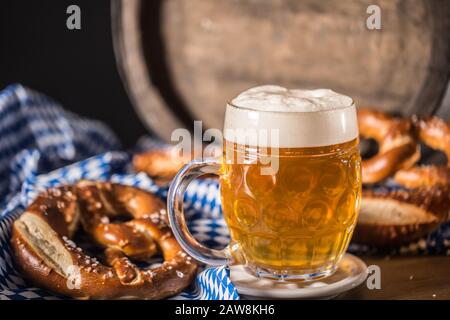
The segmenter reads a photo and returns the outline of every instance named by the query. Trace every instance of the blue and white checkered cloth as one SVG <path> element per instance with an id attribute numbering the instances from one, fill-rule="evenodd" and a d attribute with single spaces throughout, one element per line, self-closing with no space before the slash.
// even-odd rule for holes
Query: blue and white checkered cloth
<path id="1" fill-rule="evenodd" d="M 120 144 L 112 132 L 101 123 L 81 118 L 64 110 L 56 103 L 43 95 L 19 85 L 12 85 L 0 93 L 0 299 L 57 299 L 62 298 L 44 290 L 32 287 L 17 271 L 13 263 L 9 242 L 13 221 L 20 216 L 37 195 L 48 187 L 73 183 L 80 179 L 106 180 L 138 187 L 155 193 L 164 198 L 168 190 L 159 187 L 145 174 L 133 174 L 130 169 L 130 154 L 121 150 Z M 195 181 L 186 193 L 186 215 L 189 220 L 189 227 L 195 237 L 211 247 L 223 247 L 228 241 L 228 233 L 224 221 L 221 217 L 220 202 L 217 183 L 210 181 Z M 229 277 L 229 271 L 226 267 L 204 268 L 198 275 L 193 285 L 173 299 L 203 299 L 238 300 L 239 296 Z M 148 146 L 150 139 L 145 139 L 139 145 Z"/>
<path id="2" fill-rule="evenodd" d="M 43 95 L 19 85 L 13 85 L 0 92 L 0 299 L 62 299 L 49 292 L 30 286 L 17 271 L 12 260 L 9 242 L 12 224 L 40 192 L 51 186 L 73 183 L 80 179 L 106 180 L 134 186 L 153 192 L 162 197 L 166 197 L 167 190 L 159 187 L 145 174 L 136 174 L 131 171 L 130 154 L 121 150 L 118 140 L 110 130 L 99 122 L 81 118 L 64 110 L 56 103 Z M 229 237 L 226 225 L 222 217 L 218 184 L 212 180 L 193 181 L 186 194 L 186 206 L 185 211 L 192 234 L 200 241 L 213 248 L 222 247 L 228 243 Z M 228 268 L 224 267 L 204 268 L 198 275 L 195 282 L 190 288 L 174 298 L 179 299 L 239 299 L 239 295 L 230 280 Z M 403 248 L 403 251 L 426 253 L 448 253 L 450 246 L 450 223 L 446 223 L 426 238 Z M 137 145 L 137 149 L 148 149 L 161 144 L 148 137 L 140 140 Z M 361 253 L 372 250 L 352 243 L 349 251 Z"/>

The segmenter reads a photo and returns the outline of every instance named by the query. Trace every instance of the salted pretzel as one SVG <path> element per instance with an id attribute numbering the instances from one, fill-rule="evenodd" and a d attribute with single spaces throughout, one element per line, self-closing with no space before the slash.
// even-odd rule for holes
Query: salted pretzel
<path id="1" fill-rule="evenodd" d="M 367 188 L 363 190 L 361 208 L 354 238 L 359 243 L 381 246 L 396 246 L 416 240 L 426 235 L 442 223 L 448 221 L 450 217 L 450 166 L 411 166 L 416 160 L 416 155 L 413 150 L 411 141 L 410 158 L 404 152 L 405 158 L 400 157 L 400 170 L 396 172 L 396 168 L 390 165 L 390 172 L 395 173 L 394 180 L 407 188 L 379 188 L 373 189 Z M 389 136 L 390 127 L 386 127 L 382 125 L 386 120 L 391 126 L 400 125 L 398 131 L 407 132 L 408 138 L 404 141 L 420 140 L 432 148 L 443 151 L 450 160 L 450 130 L 448 124 L 436 117 L 428 118 L 413 117 L 405 120 L 395 119 L 384 115 L 384 114 L 363 109 L 358 115 L 363 133 L 379 141 L 384 137 Z M 378 178 L 373 180 L 369 170 L 364 171 L 364 165 L 368 164 L 363 162 L 363 182 L 378 182 Z M 383 177 L 390 176 L 387 172 Z M 402 159 L 407 163 L 401 164 Z M 374 131 L 368 133 L 369 128 Z M 394 158 L 388 159 L 395 162 Z"/>
<path id="2" fill-rule="evenodd" d="M 427 188 L 419 188 L 414 190 L 381 188 L 373 190 L 369 189 L 363 190 L 363 194 L 358 221 L 353 239 L 358 243 L 386 247 L 398 246 L 404 243 L 409 243 L 422 237 L 437 228 L 440 224 L 449 220 L 450 216 L 450 185 L 445 186 L 435 186 Z"/>
<path id="3" fill-rule="evenodd" d="M 174 149 L 169 147 L 162 149 L 157 149 L 134 155 L 133 160 L 133 166 L 136 172 L 144 172 L 151 177 L 152 177 L 157 184 L 163 186 L 169 184 L 171 181 L 182 167 L 193 159 L 193 155 L 185 154 L 181 155 Z M 210 174 L 206 174 L 198 178 L 200 179 L 211 178 L 216 178 L 217 176 Z M 207 152 L 212 156 L 214 156 L 218 149 L 211 149 Z"/>
<path id="4" fill-rule="evenodd" d="M 133 163 L 134 169 L 138 172 L 145 172 L 159 184 L 165 184 L 169 183 L 184 164 L 188 163 L 191 159 L 190 157 L 177 155 L 169 148 L 153 150 L 140 154 L 136 154 L 133 158 Z"/>
<path id="5" fill-rule="evenodd" d="M 412 168 L 400 170 L 395 174 L 394 179 L 396 182 L 408 188 L 412 188 L 427 187 L 437 185 L 450 185 L 450 125 L 443 120 L 436 117 L 424 118 L 413 117 L 413 123 L 419 139 L 426 145 L 436 150 L 439 150 L 446 154 L 447 160 L 447 166 L 443 165 L 439 166 L 435 165 L 423 166 L 416 166 Z"/>
<path id="6" fill-rule="evenodd" d="M 60 294 L 78 298 L 109 299 L 129 298 L 158 299 L 177 294 L 192 282 L 196 272 L 197 266 L 181 248 L 173 236 L 168 225 L 164 203 L 156 196 L 139 189 L 118 184 L 83 181 L 75 185 L 52 188 L 41 194 L 14 223 L 11 242 L 17 264 L 30 279 L 40 286 Z M 104 264 L 90 256 L 71 239 L 81 223 L 85 232 L 104 248 Z M 157 267 L 140 268 L 130 260 L 148 261 L 158 250 L 162 252 L 164 263 Z M 121 218 L 125 215 L 132 220 L 121 223 L 112 220 Z"/>
<path id="7" fill-rule="evenodd" d="M 362 179 L 363 183 L 375 183 L 381 181 L 390 176 L 400 169 L 410 168 L 417 162 L 420 156 L 419 146 L 414 135 L 414 128 L 411 120 L 392 117 L 384 113 L 367 109 L 358 109 L 358 123 L 360 134 L 362 137 L 375 139 L 379 146 L 379 152 L 371 158 L 362 161 Z"/>

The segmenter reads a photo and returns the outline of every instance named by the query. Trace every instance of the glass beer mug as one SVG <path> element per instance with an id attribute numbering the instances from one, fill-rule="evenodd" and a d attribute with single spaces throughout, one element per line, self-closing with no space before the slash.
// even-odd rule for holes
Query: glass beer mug
<path id="1" fill-rule="evenodd" d="M 276 86 L 261 86 L 246 91 L 226 105 L 224 130 L 224 152 L 220 161 L 193 161 L 183 167 L 177 175 L 169 189 L 168 204 L 169 219 L 175 236 L 182 246 L 193 258 L 210 265 L 224 265 L 243 264 L 248 272 L 256 276 L 274 279 L 295 280 L 311 280 L 330 275 L 335 271 L 350 241 L 357 219 L 361 196 L 361 160 L 358 147 L 358 130 L 355 106 L 351 98 L 326 89 L 314 90 L 289 90 Z M 203 174 L 216 174 L 220 176 L 222 210 L 231 235 L 230 244 L 222 250 L 210 249 L 201 244 L 188 232 L 183 213 L 183 195 L 192 180 Z"/>

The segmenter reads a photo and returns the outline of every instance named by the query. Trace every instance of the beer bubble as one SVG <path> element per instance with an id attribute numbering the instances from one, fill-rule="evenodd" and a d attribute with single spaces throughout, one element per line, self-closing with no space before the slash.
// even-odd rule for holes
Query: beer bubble
<path id="1" fill-rule="evenodd" d="M 308 236 L 304 237 L 296 236 L 298 237 L 286 237 L 281 239 L 281 255 L 283 263 L 289 266 L 298 266 L 299 262 L 305 264 L 302 257 L 312 257 L 314 252 L 313 238 Z M 304 265 L 305 268 L 309 268 L 309 265 Z"/>
<path id="2" fill-rule="evenodd" d="M 253 198 L 247 197 L 239 197 L 234 203 L 234 212 L 236 217 L 238 221 L 247 227 L 251 227 L 256 224 L 259 217 L 259 210 Z"/>
<path id="3" fill-rule="evenodd" d="M 283 178 L 279 179 L 285 183 L 283 183 L 287 193 L 294 194 L 297 196 L 301 196 L 308 192 L 312 188 L 314 181 L 314 176 L 312 172 L 306 168 L 298 167 L 300 166 L 291 165 L 287 164 L 282 172 L 282 177 Z"/>
<path id="4" fill-rule="evenodd" d="M 258 260 L 266 262 L 270 262 L 274 264 L 280 264 L 281 260 L 281 243 L 280 239 L 276 237 L 266 236 L 255 236 L 251 237 L 250 244 L 250 249 L 252 253 L 252 257 Z"/>
<path id="5" fill-rule="evenodd" d="M 351 184 L 353 187 L 357 187 L 360 185 L 361 181 L 361 165 L 360 156 L 359 154 L 355 154 L 351 156 L 348 167 L 348 179 Z"/>
<path id="6" fill-rule="evenodd" d="M 356 201 L 356 196 L 353 190 L 346 190 L 340 198 L 337 205 L 336 210 L 336 219 L 339 224 L 345 225 L 353 223 L 353 221 L 356 211 L 355 205 Z"/>
<path id="7" fill-rule="evenodd" d="M 320 177 L 319 184 L 323 190 L 327 195 L 334 196 L 340 193 L 342 189 L 343 183 L 342 183 L 345 177 L 344 171 L 342 167 L 339 163 L 334 163 L 326 164 L 324 163 L 321 169 L 322 173 Z"/>
<path id="8" fill-rule="evenodd" d="M 236 189 L 240 187 L 242 180 L 243 173 L 242 172 L 242 167 L 241 165 L 233 164 L 229 164 L 227 165 L 223 165 L 223 174 L 221 178 L 222 185 L 226 185 L 231 188 L 235 188 Z"/>
<path id="9" fill-rule="evenodd" d="M 316 229 L 322 226 L 327 226 L 327 221 L 332 217 L 332 212 L 326 201 L 318 199 L 313 199 L 306 204 L 303 211 L 302 218 L 302 225 L 310 229 Z"/>
<path id="10" fill-rule="evenodd" d="M 275 175 L 262 175 L 261 173 L 260 166 L 256 165 L 249 165 L 246 175 L 246 183 L 251 192 L 256 196 L 263 195 L 269 192 L 274 188 L 275 184 L 275 179 L 276 181 Z"/>
<path id="11" fill-rule="evenodd" d="M 263 220 L 265 225 L 270 229 L 277 232 L 282 232 L 288 230 L 292 230 L 292 228 L 298 225 L 298 219 L 297 215 L 293 213 L 292 209 L 290 208 L 286 202 L 282 201 L 273 201 L 275 202 L 268 203 L 263 206 L 262 215 Z"/>
<path id="12" fill-rule="evenodd" d="M 314 244 L 314 256 L 316 261 L 322 261 L 327 259 L 327 257 L 333 257 L 337 258 L 337 254 L 343 241 L 344 233 L 335 231 L 331 233 L 316 237 Z"/>

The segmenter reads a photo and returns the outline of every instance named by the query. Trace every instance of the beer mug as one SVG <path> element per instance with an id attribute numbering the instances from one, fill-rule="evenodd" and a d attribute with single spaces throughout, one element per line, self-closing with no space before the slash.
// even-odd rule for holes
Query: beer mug
<path id="1" fill-rule="evenodd" d="M 348 246 L 357 220 L 361 196 L 361 161 L 358 145 L 358 130 L 355 106 L 351 98 L 326 89 L 312 90 L 289 90 L 276 86 L 261 86 L 246 91 L 227 104 L 225 114 L 223 155 L 220 160 L 208 161 L 194 160 L 183 167 L 172 182 L 168 197 L 169 220 L 175 236 L 183 248 L 195 259 L 210 265 L 225 265 L 242 264 L 249 273 L 259 277 L 288 280 L 311 280 L 330 275 L 335 271 Z M 211 249 L 199 243 L 189 232 L 183 214 L 183 196 L 190 182 L 202 174 L 216 174 L 220 176 L 221 203 L 223 214 L 230 232 L 230 244 L 222 250 Z"/>

